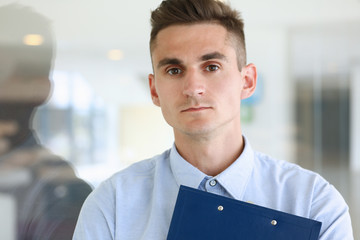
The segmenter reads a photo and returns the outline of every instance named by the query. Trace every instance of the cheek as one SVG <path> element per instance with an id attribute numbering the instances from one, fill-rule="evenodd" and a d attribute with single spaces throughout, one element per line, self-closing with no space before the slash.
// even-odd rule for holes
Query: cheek
<path id="1" fill-rule="evenodd" d="M 173 85 L 164 83 L 161 83 L 157 85 L 157 92 L 160 102 L 161 105 L 165 104 L 171 104 L 176 98 L 179 93 L 180 89 L 177 87 Z"/>
<path id="2" fill-rule="evenodd" d="M 176 124 L 177 116 L 175 110 L 175 109 L 169 102 L 165 102 L 165 103 L 161 105 L 161 111 L 164 119 L 167 123 L 169 125 L 172 127 L 174 127 Z"/>
<path id="3" fill-rule="evenodd" d="M 241 98 L 241 95 L 243 86 L 241 80 L 236 78 L 228 78 L 224 77 L 219 83 L 211 87 L 213 89 L 225 99 L 234 98 Z"/>

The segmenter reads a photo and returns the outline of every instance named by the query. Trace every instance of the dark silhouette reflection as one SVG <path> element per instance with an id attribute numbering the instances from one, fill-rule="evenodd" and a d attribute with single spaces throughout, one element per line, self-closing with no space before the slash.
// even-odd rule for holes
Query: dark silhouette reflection
<path id="1" fill-rule="evenodd" d="M 9 222 L 8 227 L 0 226 L 0 238 L 13 235 L 17 239 L 71 239 L 80 209 L 86 197 L 91 191 L 91 187 L 76 176 L 71 166 L 65 161 L 40 145 L 32 128 L 32 117 L 35 109 L 47 100 L 51 87 L 49 77 L 52 63 L 53 47 L 53 41 L 49 22 L 46 18 L 34 12 L 30 8 L 12 4 L 0 8 L 0 198 L 6 199 L 14 209 L 5 205 L 0 205 L 1 218 L 15 219 L 13 226 Z M 5 211 L 10 215 L 4 216 Z"/>

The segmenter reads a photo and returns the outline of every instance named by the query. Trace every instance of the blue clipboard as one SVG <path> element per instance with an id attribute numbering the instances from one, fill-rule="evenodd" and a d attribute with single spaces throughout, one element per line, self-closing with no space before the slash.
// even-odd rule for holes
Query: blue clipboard
<path id="1" fill-rule="evenodd" d="M 169 230 L 167 240 L 252 240 L 318 240 L 321 226 L 321 222 L 263 207 L 210 193 L 184 186 L 180 187 Z"/>

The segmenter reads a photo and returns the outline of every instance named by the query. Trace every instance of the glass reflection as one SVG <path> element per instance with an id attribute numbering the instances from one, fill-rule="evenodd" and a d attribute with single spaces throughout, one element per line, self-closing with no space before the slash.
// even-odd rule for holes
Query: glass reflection
<path id="1" fill-rule="evenodd" d="M 71 165 L 60 157 L 55 155 L 40 144 L 32 127 L 32 119 L 35 109 L 46 101 L 51 91 L 51 84 L 49 78 L 52 62 L 54 46 L 50 23 L 46 18 L 27 7 L 12 4 L 0 8 L 0 203 L 3 209 L 0 233 L 0 239 L 71 239 L 78 215 L 83 202 L 92 189 L 87 183 L 77 177 Z"/>

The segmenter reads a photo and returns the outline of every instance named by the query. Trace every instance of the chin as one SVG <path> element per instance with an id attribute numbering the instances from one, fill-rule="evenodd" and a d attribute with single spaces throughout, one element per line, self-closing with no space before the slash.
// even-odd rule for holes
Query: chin
<path id="1" fill-rule="evenodd" d="M 206 136 L 213 132 L 214 130 L 214 128 L 209 126 L 202 125 L 200 126 L 195 126 L 197 127 L 191 126 L 193 127 L 188 127 L 184 132 L 188 134 L 186 135 L 193 136 Z"/>

